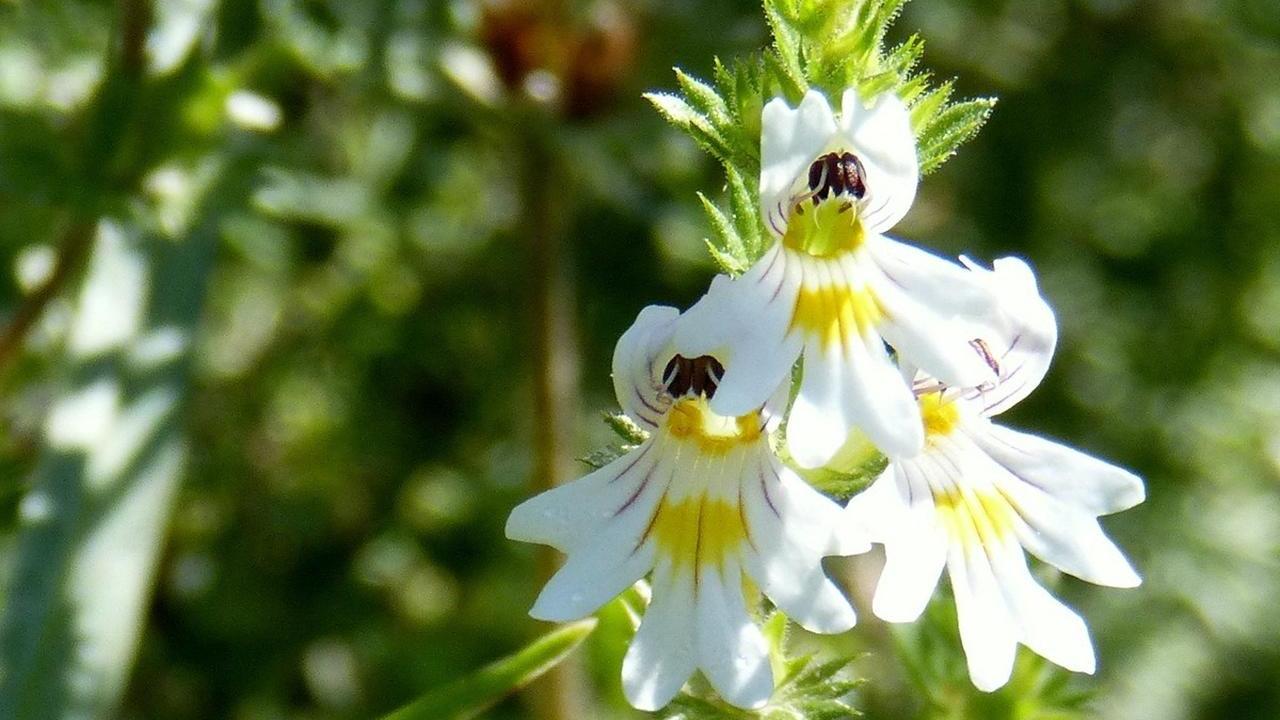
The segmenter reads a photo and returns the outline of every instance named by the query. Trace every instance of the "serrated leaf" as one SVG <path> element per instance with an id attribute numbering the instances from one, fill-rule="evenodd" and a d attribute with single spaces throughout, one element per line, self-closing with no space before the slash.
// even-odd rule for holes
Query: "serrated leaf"
<path id="1" fill-rule="evenodd" d="M 729 143 L 707 116 L 682 99 L 674 95 L 663 93 L 647 93 L 643 96 L 650 101 L 664 118 L 684 130 L 705 150 L 723 162 L 732 163 L 733 157 Z"/>
<path id="2" fill-rule="evenodd" d="M 677 67 L 674 71 L 679 85 L 688 103 L 699 110 L 713 125 L 722 126 L 729 125 L 732 121 L 726 101 L 714 88 L 687 74 Z"/>
<path id="3" fill-rule="evenodd" d="M 718 242 L 716 246 L 727 255 L 745 264 L 747 260 L 744 244 L 736 229 L 731 223 L 729 218 L 711 201 L 703 193 L 697 192 L 698 197 Z"/>
<path id="4" fill-rule="evenodd" d="M 706 117 L 682 99 L 672 94 L 656 92 L 642 94 L 659 112 L 668 121 L 682 127 L 698 122 L 707 122 Z"/>
<path id="5" fill-rule="evenodd" d="M 911 106 L 911 119 L 913 128 L 919 134 L 920 130 L 928 126 L 944 108 L 949 100 L 954 88 L 954 81 L 949 80 L 942 83 L 935 88 L 921 94 Z"/>
<path id="6" fill-rule="evenodd" d="M 766 19 L 772 31 L 774 52 L 779 64 L 779 69 L 791 79 L 797 87 L 803 88 L 805 85 L 803 69 L 801 62 L 801 38 L 790 20 L 777 9 L 773 3 L 765 3 Z"/>
<path id="7" fill-rule="evenodd" d="M 974 136 L 986 122 L 996 102 L 995 98 L 981 98 L 952 104 L 938 114 L 933 122 L 923 129 L 919 144 L 920 162 L 922 175 L 931 172 L 952 156 L 960 145 Z"/>
<path id="8" fill-rule="evenodd" d="M 766 619 L 761 628 L 762 635 L 768 644 L 770 665 L 777 686 L 785 682 L 784 677 L 787 673 L 788 668 L 785 653 L 785 647 L 787 636 L 787 617 L 780 611 L 775 611 Z"/>
<path id="9" fill-rule="evenodd" d="M 766 249 L 765 235 L 761 227 L 761 214 L 756 194 L 749 189 L 741 173 L 731 167 L 726 169 L 726 177 L 731 211 L 735 228 L 743 245 L 748 265 L 758 259 Z"/>
<path id="10" fill-rule="evenodd" d="M 806 720 L 847 720 L 860 717 L 861 713 L 843 703 L 827 701 L 829 702 L 816 702 L 802 706 L 802 717 Z"/>
<path id="11" fill-rule="evenodd" d="M 605 413 L 604 420 L 611 430 L 630 445 L 638 445 L 646 441 L 649 437 L 649 433 L 624 413 L 618 412 L 614 413 Z"/>
<path id="12" fill-rule="evenodd" d="M 738 259 L 726 253 L 714 244 L 709 241 L 705 241 L 708 251 L 714 261 L 721 271 L 732 276 L 742 275 L 749 267 Z"/>
<path id="13" fill-rule="evenodd" d="M 889 71 L 885 71 L 864 78 L 859 84 L 859 90 L 862 95 L 866 97 L 874 97 L 886 92 L 892 91 L 898 84 L 900 80 L 900 76 L 895 72 Z"/>
<path id="14" fill-rule="evenodd" d="M 778 686 L 782 687 L 791 683 L 813 662 L 814 656 L 810 654 L 785 659 L 782 664 L 782 671 L 775 674 L 775 680 Z"/>
<path id="15" fill-rule="evenodd" d="M 797 688 L 811 687 L 825 682 L 844 669 L 853 661 L 848 658 L 838 658 L 814 666 L 797 678 L 796 683 Z"/>

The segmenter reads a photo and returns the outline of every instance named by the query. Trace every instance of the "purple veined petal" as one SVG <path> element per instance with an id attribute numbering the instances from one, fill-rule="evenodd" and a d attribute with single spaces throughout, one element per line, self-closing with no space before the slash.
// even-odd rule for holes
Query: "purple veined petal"
<path id="1" fill-rule="evenodd" d="M 617 521 L 619 517 L 633 513 L 648 517 L 661 492 L 661 487 L 666 483 L 668 470 L 658 471 L 658 462 L 663 452 L 657 439 L 651 439 L 642 445 L 586 476 L 544 492 L 522 503 L 513 510 L 507 521 L 506 534 L 509 539 L 546 545 L 567 552 L 591 540 L 603 526 Z"/>
<path id="2" fill-rule="evenodd" d="M 761 163 L 760 194 L 763 216 L 767 218 L 777 207 L 785 209 L 798 179 L 804 176 L 809 166 L 827 147 L 837 135 L 838 129 L 834 114 L 826 98 L 819 92 L 811 90 L 802 99 L 799 105 L 793 109 L 781 98 L 775 98 L 765 105 L 761 119 Z"/>
<path id="3" fill-rule="evenodd" d="M 960 259 L 978 281 L 987 286 L 997 301 L 995 311 L 984 316 L 965 320 L 965 329 L 980 355 L 996 371 L 997 379 L 967 393 L 968 397 L 981 406 L 983 414 L 989 417 L 998 415 L 1019 402 L 1035 389 L 1048 371 L 1057 342 L 1057 324 L 1053 311 L 1039 292 L 1034 274 L 1025 261 L 1012 257 L 996 259 L 992 270 L 986 270 L 965 257 Z"/>
<path id="4" fill-rule="evenodd" d="M 840 125 L 842 139 L 849 143 L 851 151 L 859 157 L 865 171 L 866 194 L 863 199 L 863 223 L 869 233 L 884 232 L 896 225 L 907 213 L 913 203 L 918 184 L 919 174 L 916 144 L 909 113 L 901 100 L 891 93 L 882 93 L 869 106 L 863 104 L 856 89 L 847 89 L 842 97 Z"/>
<path id="5" fill-rule="evenodd" d="M 880 235 L 867 234 L 866 248 L 875 264 L 887 279 L 899 287 L 904 293 L 923 305 L 937 309 L 948 308 L 952 317 L 984 317 L 997 310 L 997 300 L 988 284 L 960 265 L 909 244 Z"/>
<path id="6" fill-rule="evenodd" d="M 794 513 L 795 500 L 788 495 L 796 485 L 780 483 L 779 474 L 791 472 L 763 457 L 756 467 L 758 482 L 744 486 L 743 505 L 751 532 L 751 542 L 744 554 L 744 564 L 748 573 L 763 593 L 800 625 L 813 632 L 828 633 L 844 632 L 855 624 L 856 616 L 848 601 L 824 572 L 821 562 L 829 547 L 832 527 L 816 527 Z"/>
<path id="7" fill-rule="evenodd" d="M 670 353 L 664 353 L 664 348 L 669 345 L 679 313 L 674 307 L 651 305 L 642 310 L 632 325 L 623 333 L 615 347 L 612 363 L 612 375 L 616 397 L 624 412 L 634 421 L 649 430 L 656 429 L 671 402 L 663 394 L 661 373 Z"/>
<path id="8" fill-rule="evenodd" d="M 1020 432 L 990 423 L 971 432 L 973 439 L 986 454 L 1016 477 L 1069 505 L 1095 516 L 1119 512 L 1141 503 L 1145 498 L 1145 489 L 1141 478 L 1122 468 L 1069 447 L 1031 434 Z"/>
<path id="9" fill-rule="evenodd" d="M 726 370 L 710 403 L 717 413 L 727 416 L 740 416 L 756 410 L 765 404 L 789 375 L 801 347 L 801 340 L 789 333 L 799 279 L 799 269 L 792 266 L 783 248 L 776 244 L 749 272 L 734 280 L 722 276 L 716 278 L 708 292 L 683 315 L 677 324 L 673 344 L 674 350 L 685 357 L 716 356 Z"/>
<path id="10" fill-rule="evenodd" d="M 874 326 L 858 321 L 830 305 L 841 301 L 833 293 L 821 310 L 832 315 L 828 322 L 840 321 L 839 332 L 808 333 L 803 358 L 803 377 L 788 423 L 787 439 L 789 452 L 801 467 L 818 467 L 827 463 L 844 444 L 853 428 L 860 428 L 875 445 L 891 457 L 908 457 L 918 452 L 923 445 L 923 432 L 914 396 L 890 358 Z M 867 293 L 865 282 L 856 264 L 827 260 L 810 260 L 815 288 L 838 287 L 840 292 Z M 874 295 L 866 302 L 875 303 Z"/>
<path id="11" fill-rule="evenodd" d="M 995 372 L 975 350 L 950 306 L 932 307 L 910 295 L 892 281 L 873 263 L 865 263 L 864 273 L 884 309 L 885 318 L 880 327 L 883 338 L 894 347 L 901 359 L 948 386 L 971 387 L 996 380 Z"/>

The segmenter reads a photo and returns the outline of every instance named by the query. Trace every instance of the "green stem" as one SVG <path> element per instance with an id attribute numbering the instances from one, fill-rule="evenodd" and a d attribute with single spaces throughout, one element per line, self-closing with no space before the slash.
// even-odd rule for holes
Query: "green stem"
<path id="1" fill-rule="evenodd" d="M 578 355 L 574 324 L 574 294 L 565 256 L 563 229 L 567 211 L 562 202 L 567 195 L 548 126 L 531 119 L 523 136 L 526 161 L 523 171 L 523 197 L 531 280 L 531 317 L 533 329 L 534 471 L 531 479 L 534 492 L 545 491 L 572 477 L 574 425 L 578 403 Z M 571 661 L 554 668 L 536 686 L 533 698 L 538 716 L 550 720 L 582 716 L 585 705 L 581 667 Z M 539 551 L 539 583 L 548 580 L 558 566 L 555 552 L 548 547 Z"/>

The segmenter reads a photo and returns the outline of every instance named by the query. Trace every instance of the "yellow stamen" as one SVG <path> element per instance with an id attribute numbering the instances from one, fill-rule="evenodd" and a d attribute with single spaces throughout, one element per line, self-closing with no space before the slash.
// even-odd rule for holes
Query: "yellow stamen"
<path id="1" fill-rule="evenodd" d="M 844 283 L 823 286 L 802 286 L 798 295 L 790 327 L 818 337 L 823 348 L 848 344 L 855 337 L 866 337 L 884 317 L 879 301 L 869 287 L 852 288 Z"/>
<path id="2" fill-rule="evenodd" d="M 783 240 L 784 246 L 818 258 L 829 258 L 859 248 L 865 240 L 865 230 L 861 222 L 856 204 L 848 200 L 832 198 L 815 206 L 805 200 L 792 206 Z"/>

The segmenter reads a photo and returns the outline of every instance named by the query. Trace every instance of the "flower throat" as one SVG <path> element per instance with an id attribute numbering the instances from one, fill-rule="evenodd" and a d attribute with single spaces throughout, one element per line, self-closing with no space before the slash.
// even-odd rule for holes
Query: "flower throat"
<path id="1" fill-rule="evenodd" d="M 819 157 L 809 167 L 807 180 L 808 190 L 793 200 L 783 239 L 784 246 L 816 257 L 830 258 L 855 249 L 861 245 L 865 237 L 865 231 L 859 218 L 858 203 L 866 194 L 865 172 L 861 163 L 851 152 L 838 153 L 832 152 Z"/>

